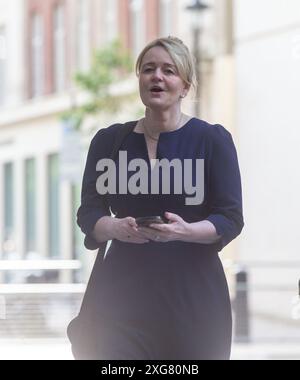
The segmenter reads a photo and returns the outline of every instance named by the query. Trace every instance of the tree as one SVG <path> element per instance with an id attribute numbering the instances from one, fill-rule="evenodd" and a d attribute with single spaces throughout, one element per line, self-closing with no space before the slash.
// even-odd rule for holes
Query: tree
<path id="1" fill-rule="evenodd" d="M 115 40 L 109 45 L 99 50 L 94 52 L 90 69 L 88 72 L 80 72 L 75 75 L 75 81 L 78 86 L 89 95 L 89 100 L 83 105 L 74 107 L 62 115 L 62 119 L 67 122 L 71 122 L 73 127 L 78 130 L 80 129 L 84 120 L 88 116 L 95 116 L 102 111 L 114 113 L 121 107 L 124 100 L 128 100 L 128 95 L 111 95 L 111 85 L 123 80 L 125 76 L 132 72 L 132 60 L 128 52 L 123 49 L 119 40 Z"/>

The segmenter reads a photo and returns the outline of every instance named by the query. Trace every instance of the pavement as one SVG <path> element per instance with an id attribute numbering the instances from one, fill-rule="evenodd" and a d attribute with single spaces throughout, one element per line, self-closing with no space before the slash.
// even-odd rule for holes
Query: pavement
<path id="1" fill-rule="evenodd" d="M 10 340 L 0 340 L 0 360 L 73 360 L 70 345 L 68 341 L 64 339 L 24 339 L 20 340 L 12 339 Z M 262 342 L 260 343 L 233 343 L 231 360 L 300 360 L 300 342 Z"/>
<path id="2" fill-rule="evenodd" d="M 70 345 L 68 341 L 64 339 L 13 339 L 9 340 L 0 340 L 0 360 L 73 360 L 73 358 Z"/>
<path id="3" fill-rule="evenodd" d="M 300 342 L 277 342 L 273 342 L 247 343 L 239 343 L 233 344 L 232 348 L 232 352 L 231 359 L 234 360 L 300 360 Z"/>

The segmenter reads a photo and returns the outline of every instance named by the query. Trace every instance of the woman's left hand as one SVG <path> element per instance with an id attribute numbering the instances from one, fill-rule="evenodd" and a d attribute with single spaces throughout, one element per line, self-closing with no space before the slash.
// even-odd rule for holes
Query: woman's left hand
<path id="1" fill-rule="evenodd" d="M 184 240 L 188 233 L 188 229 L 189 223 L 185 222 L 179 215 L 172 213 L 166 211 L 165 216 L 168 220 L 168 223 L 160 224 L 153 223 L 148 226 L 150 227 L 138 227 L 138 231 L 142 232 L 145 237 L 151 240 L 158 242 L 166 242 L 176 240 Z"/>

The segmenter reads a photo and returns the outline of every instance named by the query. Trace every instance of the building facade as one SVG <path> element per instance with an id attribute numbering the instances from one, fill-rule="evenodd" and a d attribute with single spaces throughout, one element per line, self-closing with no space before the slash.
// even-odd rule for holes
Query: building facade
<path id="1" fill-rule="evenodd" d="M 299 125 L 300 121 L 299 106 L 300 68 L 300 3 L 296 0 L 270 0 L 245 2 L 234 0 L 236 88 L 237 98 L 236 124 L 238 129 L 240 152 L 240 163 L 243 176 L 243 184 L 245 227 L 239 245 L 240 260 L 247 263 L 248 275 L 253 290 L 250 294 L 250 303 L 251 313 L 255 318 L 253 335 L 267 337 L 271 339 L 281 337 L 299 340 L 299 321 L 292 321 L 292 300 L 297 294 L 300 267 L 298 241 L 299 188 L 300 184 L 298 164 L 298 154 L 300 139 Z"/>
<path id="2" fill-rule="evenodd" d="M 75 221 L 76 210 L 79 202 L 79 184 L 75 185 L 60 177 L 60 157 L 63 146 L 62 127 L 59 117 L 60 113 L 70 108 L 73 101 L 74 92 L 73 77 L 76 72 L 89 70 L 92 52 L 108 43 L 117 37 L 121 38 L 124 46 L 135 56 L 146 42 L 164 33 L 174 33 L 175 25 L 170 17 L 174 11 L 170 1 L 116 0 L 35 0 L 21 1 L 15 0 L 10 2 L 0 1 L 0 148 L 0 256 L 1 260 L 78 259 L 83 257 L 82 238 Z M 70 272 L 65 272 L 58 280 L 68 282 L 74 280 Z M 4 280 L 13 282 L 15 277 L 7 275 Z M 90 255 L 82 261 L 92 261 L 94 256 Z M 168 16 L 168 26 L 164 24 Z"/>
<path id="3" fill-rule="evenodd" d="M 34 0 L 5 2 L 1 0 L 0 5 L 0 109 L 0 254 L 1 260 L 58 259 L 80 259 L 89 267 L 95 255 L 84 253 L 81 234 L 76 225 L 75 216 L 79 201 L 80 184 L 75 184 L 61 177 L 61 155 L 64 148 L 63 129 L 58 115 L 71 107 L 79 96 L 72 80 L 76 71 L 86 71 L 90 67 L 92 52 L 118 37 L 135 59 L 145 43 L 159 36 L 176 35 L 192 47 L 190 22 L 185 8 L 191 2 L 186 0 Z M 233 77 L 231 14 L 230 0 L 211 0 L 207 2 L 210 6 L 202 26 L 201 97 L 201 116 L 211 122 L 222 122 L 229 130 L 234 131 L 233 116 L 233 96 L 231 92 Z M 132 105 L 113 117 L 114 121 L 132 118 Z M 194 100 L 190 97 L 184 104 L 184 112 L 193 113 Z M 63 272 L 57 281 L 70 282 L 74 280 L 70 272 Z M 100 126 L 106 126 L 112 118 L 104 119 Z M 133 88 L 137 89 L 136 79 L 132 79 Z M 91 136 L 84 143 L 87 148 Z M 78 170 L 82 175 L 82 164 Z"/>

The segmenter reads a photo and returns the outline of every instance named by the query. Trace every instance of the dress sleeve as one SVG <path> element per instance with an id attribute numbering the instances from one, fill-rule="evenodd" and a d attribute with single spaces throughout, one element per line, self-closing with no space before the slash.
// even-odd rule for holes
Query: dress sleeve
<path id="1" fill-rule="evenodd" d="M 102 129 L 95 135 L 91 142 L 88 153 L 83 178 L 81 196 L 81 204 L 77 213 L 77 223 L 85 235 L 84 244 L 86 248 L 92 250 L 100 248 L 105 248 L 107 242 L 99 243 L 92 237 L 92 232 L 97 221 L 102 217 L 111 215 L 107 199 L 104 195 L 99 194 L 96 189 L 96 182 L 99 174 L 96 170 L 96 165 L 99 159 L 105 156 L 105 144 L 103 136 L 106 131 Z"/>
<path id="2" fill-rule="evenodd" d="M 244 225 L 243 219 L 242 202 L 242 193 L 240 173 L 238 162 L 237 154 L 231 134 L 225 128 L 220 125 L 210 126 L 211 150 L 209 160 L 208 178 L 209 184 L 209 195 L 210 213 L 206 220 L 209 220 L 215 227 L 217 232 L 221 237 L 220 241 L 216 243 L 219 251 L 235 238 L 239 235 Z"/>

